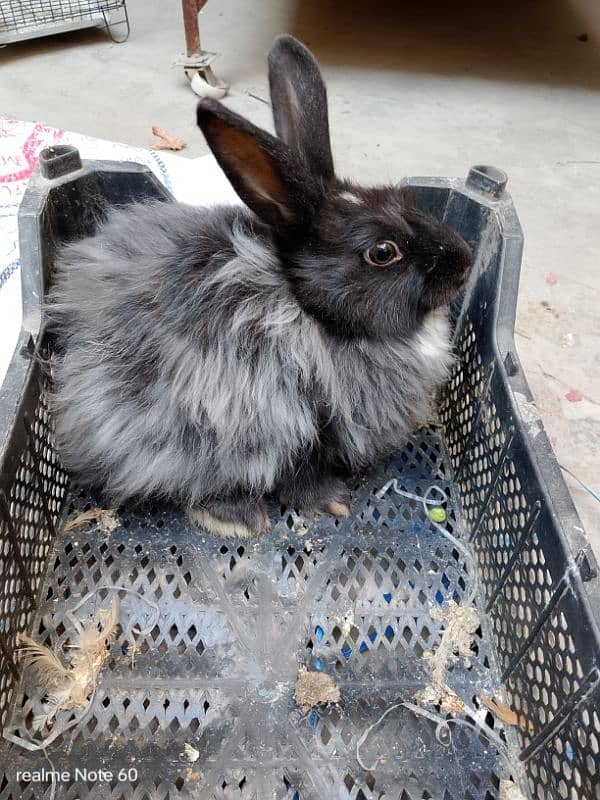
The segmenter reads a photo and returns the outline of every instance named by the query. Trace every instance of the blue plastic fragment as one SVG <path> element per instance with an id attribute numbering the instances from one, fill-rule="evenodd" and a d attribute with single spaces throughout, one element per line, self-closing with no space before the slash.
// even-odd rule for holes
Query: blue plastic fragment
<path id="1" fill-rule="evenodd" d="M 309 725 L 314 728 L 317 726 L 318 719 L 318 715 L 316 711 L 312 710 L 308 718 Z"/>
<path id="2" fill-rule="evenodd" d="M 364 642 L 363 641 L 359 647 L 359 652 L 362 653 L 366 652 L 369 649 L 366 643 Z"/>
<path id="3" fill-rule="evenodd" d="M 388 625 L 385 630 L 384 634 L 388 640 L 394 639 L 393 638 L 395 634 L 393 627 L 390 625 Z"/>
<path id="4" fill-rule="evenodd" d="M 392 594 L 390 593 L 384 593 L 383 596 L 384 599 L 388 604 L 391 603 L 392 598 Z"/>
<path id="5" fill-rule="evenodd" d="M 569 760 L 573 760 L 574 756 L 574 751 L 572 745 L 569 743 L 567 743 L 565 748 L 565 752 L 567 757 Z"/>
<path id="6" fill-rule="evenodd" d="M 444 597 L 443 593 L 439 590 L 438 590 L 435 595 L 435 599 L 438 604 L 441 605 L 444 603 Z"/>
<path id="7" fill-rule="evenodd" d="M 368 638 L 369 638 L 371 642 L 374 642 L 376 640 L 377 636 L 377 632 L 374 630 L 373 630 L 368 633 Z"/>
<path id="8" fill-rule="evenodd" d="M 317 671 L 321 671 L 324 669 L 324 665 L 323 661 L 319 658 L 316 658 L 314 662 L 314 666 Z"/>
<path id="9" fill-rule="evenodd" d="M 441 578 L 441 582 L 447 590 L 450 584 L 450 580 L 446 574 L 444 573 Z"/>
<path id="10" fill-rule="evenodd" d="M 324 631 L 322 627 L 318 625 L 317 625 L 315 629 L 315 637 L 318 643 L 321 642 L 324 636 Z"/>
<path id="11" fill-rule="evenodd" d="M 345 645 L 342 649 L 342 654 L 346 660 L 350 660 L 349 659 L 352 653 L 352 649 L 349 645 Z"/>

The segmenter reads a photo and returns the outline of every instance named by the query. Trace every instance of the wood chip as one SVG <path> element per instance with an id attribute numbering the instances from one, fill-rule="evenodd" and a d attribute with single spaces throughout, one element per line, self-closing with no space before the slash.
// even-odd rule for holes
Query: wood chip
<path id="1" fill-rule="evenodd" d="M 485 695 L 480 695 L 479 699 L 483 705 L 489 709 L 496 717 L 507 725 L 516 726 L 519 722 L 519 716 L 514 710 L 499 700 L 490 698 Z"/>
<path id="2" fill-rule="evenodd" d="M 152 134 L 158 138 L 149 146 L 154 150 L 160 150 L 179 151 L 186 147 L 186 143 L 183 139 L 172 137 L 163 129 L 158 126 L 152 126 Z"/>

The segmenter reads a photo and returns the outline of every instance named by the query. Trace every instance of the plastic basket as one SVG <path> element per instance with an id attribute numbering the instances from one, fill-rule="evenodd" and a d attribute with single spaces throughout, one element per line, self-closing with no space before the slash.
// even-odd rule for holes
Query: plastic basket
<path id="1" fill-rule="evenodd" d="M 534 798 L 600 798 L 599 638 L 597 620 L 599 589 L 596 564 L 544 432 L 514 348 L 513 327 L 523 237 L 501 172 L 487 167 L 472 168 L 466 182 L 431 179 L 409 180 L 419 205 L 457 228 L 474 250 L 476 267 L 453 310 L 458 361 L 439 404 L 441 426 L 415 430 L 393 459 L 352 480 L 353 517 L 304 520 L 294 510 L 271 505 L 273 531 L 257 542 L 222 540 L 196 530 L 178 509 L 161 506 L 119 508 L 114 531 L 92 525 L 65 533 L 65 515 L 103 502 L 69 485 L 52 446 L 52 427 L 45 400 L 48 377 L 31 354 L 52 348 L 40 335 L 40 300 L 49 281 L 57 244 L 91 232 L 106 206 L 149 197 L 171 199 L 151 173 L 135 164 L 81 161 L 72 147 L 59 147 L 42 154 L 42 172 L 32 178 L 19 213 L 24 292 L 24 328 L 1 396 L 0 589 L 0 722 L 9 736 L 33 739 L 40 706 L 15 655 L 17 633 L 28 630 L 66 661 L 73 635 L 73 614 L 106 608 L 119 586 L 122 631 L 111 648 L 88 707 L 63 712 L 54 724 L 59 734 L 43 754 L 6 741 L 0 747 L 0 800 L 23 798 L 215 799 L 509 800 L 510 777 Z M 439 646 L 445 624 L 433 610 L 473 599 L 481 619 L 467 664 L 461 658 L 448 667 L 447 684 L 468 706 L 458 722 L 444 727 L 404 706 L 429 679 L 425 653 Z M 339 688 L 342 702 L 303 713 L 294 702 L 294 687 L 300 666 L 328 674 Z M 444 491 L 446 516 L 442 532 L 433 525 L 420 503 L 389 490 L 379 499 L 376 492 L 394 477 L 401 488 L 420 497 L 431 484 Z M 487 711 L 478 698 L 497 693 L 503 687 L 514 725 Z M 133 642 L 132 630 L 147 631 Z M 50 762 L 61 775 L 52 780 Z"/>

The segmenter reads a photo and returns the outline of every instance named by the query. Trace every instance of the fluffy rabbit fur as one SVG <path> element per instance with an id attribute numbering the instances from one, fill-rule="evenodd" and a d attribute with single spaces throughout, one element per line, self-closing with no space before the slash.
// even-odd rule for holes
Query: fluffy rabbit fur
<path id="1" fill-rule="evenodd" d="M 269 54 L 269 74 L 277 138 L 259 129 L 211 99 L 198 105 L 198 122 L 218 162 L 248 208 L 224 207 L 209 210 L 172 203 L 138 204 L 111 212 L 94 237 L 67 245 L 58 256 L 56 281 L 47 310 L 50 327 L 58 336 L 55 405 L 57 442 L 64 462 L 80 481 L 102 486 L 115 501 L 159 495 L 185 504 L 198 524 L 221 535 L 252 536 L 269 528 L 262 497 L 271 492 L 296 508 L 348 515 L 349 499 L 342 472 L 373 461 L 398 446 L 409 429 L 427 415 L 429 394 L 445 379 L 451 359 L 446 307 L 463 283 L 471 262 L 468 247 L 455 232 L 414 208 L 401 187 L 365 188 L 335 178 L 330 147 L 325 87 L 316 62 L 302 44 L 287 35 L 276 40 Z"/>

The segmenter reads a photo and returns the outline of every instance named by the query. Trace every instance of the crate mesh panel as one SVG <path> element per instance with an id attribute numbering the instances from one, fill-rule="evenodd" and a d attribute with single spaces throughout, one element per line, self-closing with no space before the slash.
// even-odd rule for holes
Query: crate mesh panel
<path id="1" fill-rule="evenodd" d="M 446 427 L 446 439 L 472 541 L 473 551 L 477 561 L 501 674 L 505 681 L 509 704 L 518 714 L 518 739 L 524 754 L 532 795 L 539 798 L 595 798 L 600 796 L 598 769 L 584 749 L 596 734 L 577 737 L 568 747 L 562 743 L 562 732 L 570 727 L 589 701 L 584 690 L 593 691 L 598 682 L 598 670 L 590 658 L 582 664 L 576 654 L 585 650 L 581 640 L 586 634 L 572 623 L 578 619 L 578 600 L 572 592 L 568 571 L 556 556 L 559 546 L 541 496 L 535 494 L 513 447 L 516 425 L 510 414 L 499 415 L 497 405 L 502 389 L 492 367 L 484 371 L 476 327 L 467 314 L 457 348 L 464 355 L 448 384 L 440 413 Z M 550 737 L 553 730 L 559 731 L 556 737 Z"/>
<path id="2" fill-rule="evenodd" d="M 31 604 L 28 593 L 35 596 L 47 565 L 48 552 L 53 541 L 48 519 L 54 525 L 58 520 L 66 490 L 67 478 L 59 463 L 51 443 L 50 417 L 43 391 L 28 427 L 31 435 L 26 435 L 26 442 L 7 501 L 10 513 L 11 527 L 14 532 L 14 541 L 11 535 L 8 522 L 0 515 L 0 627 L 8 652 L 14 652 L 18 633 L 28 630 L 31 620 Z M 14 679 L 5 657 L 0 654 L 0 728 L 6 722 Z M 17 548 L 27 577 L 26 583 L 14 553 Z"/>

